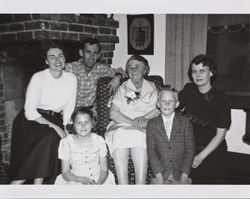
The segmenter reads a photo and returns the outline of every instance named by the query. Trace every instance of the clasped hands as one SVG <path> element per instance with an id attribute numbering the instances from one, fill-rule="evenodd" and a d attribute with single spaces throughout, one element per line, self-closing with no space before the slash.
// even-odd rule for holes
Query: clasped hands
<path id="1" fill-rule="evenodd" d="M 141 117 L 137 117 L 132 120 L 132 126 L 140 128 L 146 128 L 148 120 L 144 117 L 142 115 Z"/>
<path id="2" fill-rule="evenodd" d="M 85 184 L 91 185 L 95 185 L 98 184 L 94 181 L 96 180 L 93 180 L 87 177 L 79 177 L 79 179 L 80 183 Z"/>

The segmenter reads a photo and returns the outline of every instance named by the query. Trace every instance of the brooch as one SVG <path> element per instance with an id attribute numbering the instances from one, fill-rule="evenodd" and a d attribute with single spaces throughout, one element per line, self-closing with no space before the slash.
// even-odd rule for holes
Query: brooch
<path id="1" fill-rule="evenodd" d="M 134 101 L 138 99 L 139 99 L 140 95 L 140 92 L 132 91 L 130 91 L 126 93 L 125 97 L 127 98 L 127 101 L 128 105 L 131 101 Z"/>

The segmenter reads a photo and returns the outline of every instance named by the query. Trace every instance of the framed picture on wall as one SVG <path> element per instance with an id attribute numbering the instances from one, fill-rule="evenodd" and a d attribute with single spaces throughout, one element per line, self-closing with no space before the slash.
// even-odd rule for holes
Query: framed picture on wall
<path id="1" fill-rule="evenodd" d="M 153 55 L 154 53 L 154 15 L 152 14 L 144 14 L 142 15 L 127 15 L 128 36 L 128 54 L 134 54 Z"/>

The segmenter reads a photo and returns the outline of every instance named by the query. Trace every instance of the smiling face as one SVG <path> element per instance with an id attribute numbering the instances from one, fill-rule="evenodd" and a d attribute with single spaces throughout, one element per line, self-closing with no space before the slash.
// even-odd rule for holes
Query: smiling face
<path id="1" fill-rule="evenodd" d="M 199 87 L 210 87 L 211 85 L 211 78 L 213 75 L 214 74 L 210 71 L 209 67 L 203 65 L 202 63 L 196 64 L 193 63 L 192 66 L 191 70 L 192 72 L 192 77 L 195 84 Z"/>
<path id="2" fill-rule="evenodd" d="M 83 58 L 83 62 L 87 69 L 88 70 L 90 71 L 94 66 L 97 62 L 100 57 L 100 50 L 98 44 L 94 44 L 92 45 L 88 43 L 87 42 L 84 46 L 83 50 L 80 50 L 80 54 Z"/>
<path id="3" fill-rule="evenodd" d="M 84 137 L 88 137 L 86 136 L 90 135 L 92 127 L 93 127 L 93 124 L 90 116 L 88 115 L 90 114 L 82 113 L 78 113 L 75 118 L 74 123 L 74 128 L 78 136 Z"/>
<path id="4" fill-rule="evenodd" d="M 145 64 L 141 61 L 135 60 L 129 60 L 127 64 L 126 69 L 130 78 L 132 82 L 142 82 L 144 78 L 144 76 L 146 72 L 146 68 Z"/>
<path id="5" fill-rule="evenodd" d="M 162 114 L 167 117 L 172 115 L 171 114 L 175 111 L 175 108 L 177 108 L 179 104 L 179 101 L 177 99 L 177 94 L 176 97 L 173 91 L 166 91 L 164 90 L 160 92 L 159 97 L 157 103 L 157 105 L 161 111 Z"/>
<path id="6" fill-rule="evenodd" d="M 65 66 L 65 62 L 66 60 L 64 54 L 62 50 L 58 48 L 50 48 L 47 52 L 47 56 L 45 62 L 45 63 L 49 65 L 49 68 L 52 73 L 55 73 L 62 72 Z"/>

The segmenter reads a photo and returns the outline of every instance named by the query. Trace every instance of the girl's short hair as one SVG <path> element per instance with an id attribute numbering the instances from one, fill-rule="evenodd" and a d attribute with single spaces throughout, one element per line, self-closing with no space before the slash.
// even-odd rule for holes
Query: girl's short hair
<path id="1" fill-rule="evenodd" d="M 90 120 L 93 120 L 93 114 L 92 110 L 88 109 L 90 108 L 84 107 L 82 107 L 74 111 L 71 117 L 71 118 L 74 124 L 75 119 L 78 114 L 85 114 L 90 115 L 88 116 L 92 119 Z"/>
<path id="2" fill-rule="evenodd" d="M 189 66 L 188 73 L 189 78 L 192 82 L 193 81 L 192 72 L 192 65 L 194 64 L 198 65 L 198 64 L 202 63 L 203 66 L 207 66 L 212 73 L 214 75 L 211 78 L 211 80 L 214 80 L 216 76 L 216 67 L 214 62 L 212 58 L 206 55 L 202 54 L 201 54 L 194 57 Z"/>
<path id="3" fill-rule="evenodd" d="M 127 60 L 126 65 L 126 73 L 128 74 L 127 66 L 129 61 L 134 60 L 136 60 L 142 62 L 144 64 L 146 72 L 145 71 L 144 77 L 145 77 L 149 74 L 150 68 L 148 62 L 148 60 L 142 56 L 140 55 L 133 55 Z"/>
<path id="4" fill-rule="evenodd" d="M 68 125 L 67 124 L 67 129 L 70 133 L 75 134 L 76 134 L 74 127 L 74 125 L 75 119 L 78 114 L 85 114 L 89 115 L 90 118 L 92 122 L 92 123 L 94 127 L 95 122 L 94 121 L 93 111 L 90 109 L 86 107 L 82 107 L 80 108 L 75 110 L 72 115 L 71 118 L 72 123 Z"/>

